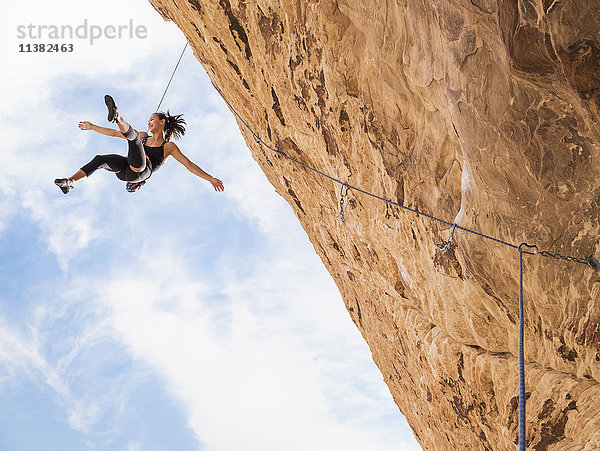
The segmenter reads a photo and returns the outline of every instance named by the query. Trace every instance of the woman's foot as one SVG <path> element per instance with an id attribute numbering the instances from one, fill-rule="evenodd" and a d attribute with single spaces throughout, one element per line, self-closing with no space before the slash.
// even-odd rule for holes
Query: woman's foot
<path id="1" fill-rule="evenodd" d="M 65 178 L 60 178 L 62 179 L 55 179 L 54 183 L 61 189 L 64 194 L 68 194 L 69 190 L 73 188 L 73 181 L 69 179 Z"/>
<path id="2" fill-rule="evenodd" d="M 105 103 L 108 109 L 108 116 L 107 118 L 109 122 L 116 122 L 118 117 L 117 108 L 114 99 L 109 95 L 105 95 L 104 100 L 105 98 Z"/>

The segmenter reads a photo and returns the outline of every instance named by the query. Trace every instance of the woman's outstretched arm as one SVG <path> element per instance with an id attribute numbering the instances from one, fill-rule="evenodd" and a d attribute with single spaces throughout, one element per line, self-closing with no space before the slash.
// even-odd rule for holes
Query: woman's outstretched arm
<path id="1" fill-rule="evenodd" d="M 187 169 L 191 172 L 199 177 L 204 179 L 211 183 L 216 191 L 224 191 L 224 186 L 221 180 L 217 179 L 213 177 L 207 173 L 194 163 L 182 153 L 176 144 L 168 142 L 165 145 L 166 156 L 171 155 Z"/>
<path id="2" fill-rule="evenodd" d="M 79 123 L 79 128 L 82 130 L 92 130 L 103 135 L 112 137 L 116 137 L 125 139 L 122 133 L 118 130 L 102 127 L 98 126 L 87 121 L 83 121 Z M 140 136 L 143 136 L 144 132 L 140 132 Z"/>

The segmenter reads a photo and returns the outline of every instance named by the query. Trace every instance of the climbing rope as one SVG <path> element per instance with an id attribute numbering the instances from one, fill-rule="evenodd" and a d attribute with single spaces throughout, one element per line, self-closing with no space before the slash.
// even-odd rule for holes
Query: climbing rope
<path id="1" fill-rule="evenodd" d="M 188 46 L 189 42 L 187 40 L 186 43 L 182 51 L 175 67 L 167 84 L 167 85 L 157 106 L 155 112 L 158 112 L 167 92 L 168 91 L 174 76 L 178 68 L 184 54 Z"/>
<path id="2" fill-rule="evenodd" d="M 529 253 L 523 248 L 535 248 L 535 246 L 531 246 L 523 242 L 518 248 L 519 252 L 519 332 L 518 355 L 519 387 L 519 439 L 518 443 L 519 447 L 519 451 L 525 451 L 527 446 L 526 435 L 526 400 L 525 385 L 524 362 L 524 317 L 523 294 L 523 253 Z"/>
<path id="3" fill-rule="evenodd" d="M 299 165 L 351 190 L 356 191 L 382 201 L 386 203 L 425 217 L 432 220 L 452 227 L 452 234 L 456 228 L 485 239 L 490 240 L 514 249 L 519 251 L 519 246 L 494 237 L 459 225 L 428 214 L 385 198 L 351 185 L 303 163 L 270 146 L 256 133 L 252 129 L 233 107 L 212 81 L 214 87 L 221 96 L 232 112 L 253 136 L 256 142 L 263 147 L 268 149 L 276 154 L 289 160 Z M 546 251 L 538 251 L 538 246 L 529 246 L 534 250 L 522 252 L 532 255 L 539 255 L 586 265 L 596 270 L 600 269 L 599 263 L 591 256 L 584 258 L 570 256 L 566 256 Z"/>

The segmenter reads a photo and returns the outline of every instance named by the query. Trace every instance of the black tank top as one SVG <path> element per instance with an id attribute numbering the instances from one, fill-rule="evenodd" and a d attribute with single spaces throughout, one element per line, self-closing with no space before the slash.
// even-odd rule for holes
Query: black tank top
<path id="1" fill-rule="evenodd" d="M 142 141 L 146 155 L 150 161 L 152 168 L 152 172 L 156 171 L 160 167 L 164 161 L 165 157 L 164 156 L 164 147 L 165 141 L 159 147 L 155 147 L 147 146 L 146 143 L 148 137 L 147 135 L 142 138 Z"/>

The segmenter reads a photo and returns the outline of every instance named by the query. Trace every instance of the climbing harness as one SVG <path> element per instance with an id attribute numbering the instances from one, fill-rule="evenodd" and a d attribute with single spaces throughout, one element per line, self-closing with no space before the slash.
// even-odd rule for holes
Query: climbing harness
<path id="1" fill-rule="evenodd" d="M 130 193 L 134 193 L 138 191 L 146 182 L 147 181 L 142 181 L 140 182 L 127 182 L 126 186 L 126 190 Z"/>

